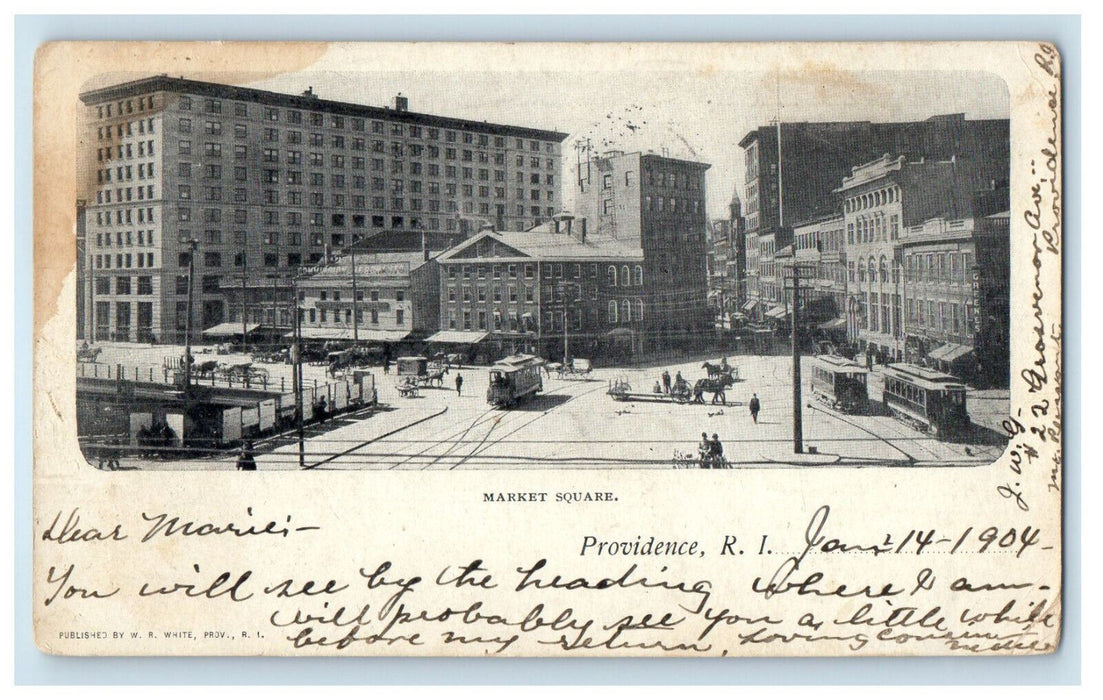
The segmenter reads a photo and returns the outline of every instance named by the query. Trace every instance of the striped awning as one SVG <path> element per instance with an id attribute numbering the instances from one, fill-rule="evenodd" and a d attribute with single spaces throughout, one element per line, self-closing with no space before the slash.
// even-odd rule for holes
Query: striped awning
<path id="1" fill-rule="evenodd" d="M 770 318 L 781 319 L 788 316 L 787 307 L 779 305 L 771 308 L 764 315 Z"/>

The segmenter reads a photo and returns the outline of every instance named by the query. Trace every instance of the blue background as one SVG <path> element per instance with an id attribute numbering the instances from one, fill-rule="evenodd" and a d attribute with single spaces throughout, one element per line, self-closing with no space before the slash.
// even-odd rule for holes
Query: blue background
<path id="1" fill-rule="evenodd" d="M 1081 234 L 1081 28 L 1079 16 L 835 16 L 526 16 L 372 16 L 21 16 L 15 18 L 15 272 L 15 506 L 14 510 L 15 678 L 16 684 L 544 684 L 548 683 L 631 684 L 1076 684 L 1080 683 L 1081 627 L 1080 280 Z M 33 644 L 31 614 L 31 320 L 32 312 L 31 121 L 33 56 L 38 44 L 53 40 L 112 40 L 116 39 L 181 40 L 200 39 L 364 41 L 376 40 L 563 41 L 978 40 L 1049 40 L 1060 48 L 1064 67 L 1065 239 L 1065 530 L 1064 637 L 1057 655 L 1014 658 L 830 659 L 644 659 L 606 660 L 470 659 L 118 658 L 110 659 L 52 657 L 39 652 Z"/>

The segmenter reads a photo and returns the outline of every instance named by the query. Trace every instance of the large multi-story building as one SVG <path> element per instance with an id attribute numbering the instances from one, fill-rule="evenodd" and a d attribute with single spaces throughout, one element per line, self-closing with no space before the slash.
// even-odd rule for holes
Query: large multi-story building
<path id="1" fill-rule="evenodd" d="M 848 287 L 847 315 L 849 339 L 881 357 L 899 359 L 904 358 L 903 301 L 906 292 L 901 277 L 901 262 L 897 254 L 898 247 L 910 231 L 932 219 L 962 220 L 995 212 L 974 210 L 980 201 L 1003 210 L 1007 204 L 989 197 L 977 197 L 977 193 L 992 186 L 974 162 L 955 159 L 936 161 L 924 160 L 908 161 L 905 156 L 885 156 L 853 168 L 836 192 L 842 197 L 846 232 Z"/>
<path id="2" fill-rule="evenodd" d="M 736 192 L 729 204 L 729 218 L 713 220 L 711 227 L 707 254 L 709 278 L 709 296 L 713 306 L 720 312 L 722 319 L 728 319 L 730 315 L 738 312 L 744 297 L 742 286 L 746 264 L 742 226 L 741 202 Z"/>
<path id="3" fill-rule="evenodd" d="M 910 159 L 970 159 L 982 166 L 982 174 L 993 181 L 1008 182 L 1010 163 L 1008 119 L 966 120 L 963 114 L 940 115 L 920 122 L 880 123 L 863 122 L 785 123 L 759 127 L 746 134 L 739 144 L 744 154 L 744 207 L 747 262 L 745 311 L 757 318 L 783 302 L 784 291 L 773 255 L 791 244 L 792 223 L 807 221 L 832 202 L 834 190 L 855 165 L 866 163 L 886 153 L 904 155 Z"/>
<path id="4" fill-rule="evenodd" d="M 87 263 L 77 267 L 90 278 L 88 321 L 98 339 L 179 341 L 187 324 L 189 265 L 194 262 L 192 336 L 229 318 L 224 288 L 245 286 L 248 304 L 264 309 L 266 325 L 290 328 L 288 279 L 301 266 L 324 262 L 328 250 L 341 250 L 357 238 L 399 234 L 470 235 L 484 225 L 522 229 L 547 220 L 561 208 L 560 167 L 562 133 L 410 112 L 406 97 L 397 97 L 393 109 L 321 99 L 312 89 L 293 95 L 159 75 L 82 93 L 85 126 L 78 165 L 87 207 Z"/>
<path id="5" fill-rule="evenodd" d="M 588 242 L 608 249 L 626 251 L 642 257 L 645 319 L 641 329 L 645 342 L 667 346 L 694 342 L 711 323 L 707 302 L 708 286 L 706 232 L 705 174 L 710 164 L 672 158 L 650 153 L 613 152 L 589 157 L 578 165 L 575 198 L 578 215 L 589 222 Z"/>

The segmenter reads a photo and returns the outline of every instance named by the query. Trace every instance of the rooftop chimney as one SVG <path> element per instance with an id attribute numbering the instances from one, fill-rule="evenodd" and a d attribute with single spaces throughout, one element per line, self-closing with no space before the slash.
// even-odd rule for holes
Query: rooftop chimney
<path id="1" fill-rule="evenodd" d="M 430 254 L 428 245 L 427 236 L 426 232 L 423 230 L 421 234 L 421 245 L 422 249 L 423 261 L 428 261 L 430 258 Z"/>
<path id="2" fill-rule="evenodd" d="M 587 231 L 587 218 L 583 217 L 581 220 L 580 238 L 580 242 L 585 243 L 586 239 Z"/>
<path id="3" fill-rule="evenodd" d="M 400 112 L 404 112 L 408 111 L 408 98 L 403 96 L 399 93 L 395 98 L 395 110 Z"/>
<path id="4" fill-rule="evenodd" d="M 308 86 L 307 90 L 303 91 L 302 97 L 307 98 L 315 98 L 317 97 L 313 90 L 313 86 Z"/>

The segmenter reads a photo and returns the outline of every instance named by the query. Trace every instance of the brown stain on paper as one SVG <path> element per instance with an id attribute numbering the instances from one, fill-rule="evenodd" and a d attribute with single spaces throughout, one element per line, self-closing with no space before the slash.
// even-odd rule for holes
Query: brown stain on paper
<path id="1" fill-rule="evenodd" d="M 42 339 L 43 326 L 74 301 L 60 298 L 66 280 L 76 269 L 76 200 L 84 195 L 86 183 L 77 184 L 78 158 L 89 156 L 80 152 L 80 93 L 104 85 L 163 74 L 242 85 L 283 73 L 304 70 L 321 58 L 328 46 L 323 42 L 58 42 L 41 45 L 35 56 L 32 135 L 33 139 L 33 336 L 36 346 Z"/>

